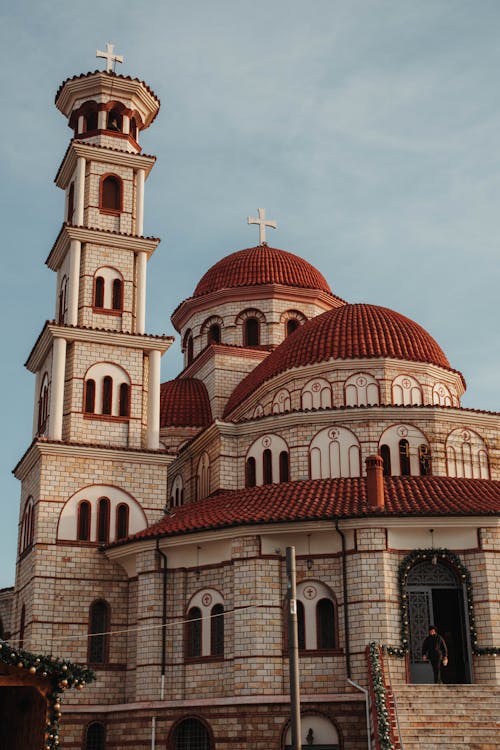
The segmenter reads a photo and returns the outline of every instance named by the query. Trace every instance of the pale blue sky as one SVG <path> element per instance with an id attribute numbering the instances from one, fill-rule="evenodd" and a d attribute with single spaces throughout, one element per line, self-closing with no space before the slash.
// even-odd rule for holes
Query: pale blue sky
<path id="1" fill-rule="evenodd" d="M 431 332 L 468 383 L 464 406 L 498 410 L 497 386 L 500 354 L 498 322 L 500 191 L 500 3 L 496 0 L 454 1 L 416 0 L 253 0 L 205 0 L 71 3 L 61 0 L 4 3 L 0 18 L 0 72 L 2 86 L 1 197 L 4 271 L 0 280 L 3 327 L 2 406 L 3 425 L 0 456 L 0 587 L 13 584 L 20 486 L 9 473 L 31 441 L 34 378 L 22 366 L 45 320 L 54 314 L 55 275 L 43 265 L 63 219 L 63 195 L 52 182 L 72 133 L 53 105 L 55 92 L 64 78 L 103 67 L 94 52 L 112 40 L 126 61 L 119 71 L 145 80 L 163 101 L 158 119 L 142 139 L 143 150 L 159 157 L 146 188 L 145 232 L 163 239 L 148 268 L 148 329 L 152 333 L 173 333 L 169 316 L 209 266 L 229 252 L 257 244 L 257 228 L 246 226 L 246 216 L 262 205 L 278 224 L 268 243 L 303 256 L 323 272 L 335 293 L 348 300 L 386 305 L 416 320 Z M 173 377 L 181 367 L 178 342 L 164 358 L 163 379 Z"/>

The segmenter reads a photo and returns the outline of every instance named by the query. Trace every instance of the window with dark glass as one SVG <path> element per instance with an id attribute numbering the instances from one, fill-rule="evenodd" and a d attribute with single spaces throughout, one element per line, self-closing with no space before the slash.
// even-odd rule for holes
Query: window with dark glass
<path id="1" fill-rule="evenodd" d="M 301 650 L 305 650 L 306 646 L 305 637 L 305 611 L 303 603 L 299 600 L 297 600 L 297 616 L 298 638 L 298 648 Z"/>
<path id="2" fill-rule="evenodd" d="M 322 599 L 318 602 L 316 611 L 317 617 L 317 649 L 333 649 L 335 646 L 335 633 L 334 604 L 330 599 Z"/>
<path id="3" fill-rule="evenodd" d="M 72 222 L 74 210 L 74 182 L 72 182 L 70 186 L 68 194 L 67 215 L 67 222 L 71 224 Z"/>
<path id="4" fill-rule="evenodd" d="M 260 328 L 258 320 L 255 318 L 247 318 L 245 322 L 245 339 L 244 343 L 248 346 L 256 346 L 260 344 Z"/>
<path id="5" fill-rule="evenodd" d="M 98 502 L 97 534 L 97 542 L 106 543 L 109 541 L 109 532 L 110 510 L 110 502 L 108 498 L 100 498 Z"/>
<path id="6" fill-rule="evenodd" d="M 79 541 L 90 541 L 91 504 L 87 501 L 81 501 L 78 507 L 77 538 Z"/>
<path id="7" fill-rule="evenodd" d="M 130 390 L 128 383 L 121 383 L 119 391 L 119 416 L 129 416 Z"/>
<path id="8" fill-rule="evenodd" d="M 419 463 L 420 473 L 422 476 L 431 475 L 431 456 L 429 447 L 425 444 L 421 444 L 418 449 Z"/>
<path id="9" fill-rule="evenodd" d="M 107 662 L 108 658 L 109 636 L 108 632 L 110 620 L 109 611 L 109 605 L 103 600 L 99 600 L 92 603 L 89 615 L 89 637 L 88 660 L 90 664 L 103 664 Z"/>
<path id="10" fill-rule="evenodd" d="M 86 132 L 91 132 L 97 130 L 98 126 L 98 114 L 96 110 L 90 112 L 86 115 L 85 122 L 85 128 Z"/>
<path id="11" fill-rule="evenodd" d="M 121 211 L 121 192 L 122 186 L 121 181 L 118 177 L 111 175 L 103 179 L 101 185 L 101 203 L 100 208 L 104 210 L 115 211 Z"/>
<path id="12" fill-rule="evenodd" d="M 58 305 L 58 323 L 64 323 L 66 318 L 67 310 L 67 300 L 68 280 L 67 276 L 64 276 L 60 287 Z"/>
<path id="13" fill-rule="evenodd" d="M 41 387 L 38 408 L 38 433 L 41 434 L 45 431 L 47 425 L 48 413 L 48 400 L 49 392 L 48 383 L 45 377 Z"/>
<path id="14" fill-rule="evenodd" d="M 102 414 L 109 415 L 112 413 L 112 378 L 109 376 L 105 376 L 103 379 L 102 392 Z"/>
<path id="15" fill-rule="evenodd" d="M 177 726 L 174 732 L 173 750 L 211 750 L 211 743 L 208 731 L 204 725 L 199 721 L 195 719 L 185 719 Z"/>
<path id="16" fill-rule="evenodd" d="M 383 461 L 383 476 L 391 476 L 391 462 L 390 449 L 388 445 L 385 444 L 380 447 L 380 455 Z"/>
<path id="17" fill-rule="evenodd" d="M 246 463 L 246 487 L 256 487 L 256 461 L 254 457 L 250 457 Z"/>
<path id="18" fill-rule="evenodd" d="M 298 320 L 294 318 L 290 319 L 288 319 L 286 323 L 286 334 L 288 337 L 292 333 L 298 328 L 300 324 Z"/>
<path id="19" fill-rule="evenodd" d="M 84 750 L 105 750 L 105 728 L 103 724 L 99 722 L 93 722 L 87 727 L 85 735 L 85 743 Z"/>
<path id="20" fill-rule="evenodd" d="M 289 482 L 289 456 L 287 451 L 281 451 L 279 457 L 279 462 L 280 482 Z"/>
<path id="21" fill-rule="evenodd" d="M 216 656 L 222 656 L 224 653 L 224 608 L 222 604 L 215 604 L 211 611 L 211 643 L 210 654 Z"/>
<path id="22" fill-rule="evenodd" d="M 406 439 L 401 439 L 399 442 L 400 471 L 401 475 L 406 476 L 410 476 L 410 455 L 409 444 Z"/>
<path id="23" fill-rule="evenodd" d="M 197 607 L 192 607 L 189 611 L 187 617 L 186 655 L 188 657 L 197 657 L 201 656 L 201 647 L 202 627 L 201 610 Z"/>
<path id="24" fill-rule="evenodd" d="M 95 278 L 94 295 L 94 308 L 104 308 L 104 287 L 105 285 L 104 278 L 100 276 Z"/>
<path id="25" fill-rule="evenodd" d="M 85 384 L 85 413 L 95 413 L 95 381 L 92 379 L 88 379 Z"/>
<path id="26" fill-rule="evenodd" d="M 119 311 L 123 309 L 123 284 L 121 279 L 114 279 L 112 286 L 112 310 Z"/>
<path id="27" fill-rule="evenodd" d="M 129 532 L 129 508 L 127 504 L 121 504 L 117 506 L 116 515 L 116 536 L 117 540 L 123 539 L 127 537 Z"/>
<path id="28" fill-rule="evenodd" d="M 263 483 L 268 484 L 272 483 L 272 454 L 270 449 L 265 449 L 263 453 Z"/>
<path id="29" fill-rule="evenodd" d="M 221 330 L 220 325 L 214 324 L 210 326 L 208 333 L 208 344 L 216 343 L 220 343 L 221 339 Z"/>

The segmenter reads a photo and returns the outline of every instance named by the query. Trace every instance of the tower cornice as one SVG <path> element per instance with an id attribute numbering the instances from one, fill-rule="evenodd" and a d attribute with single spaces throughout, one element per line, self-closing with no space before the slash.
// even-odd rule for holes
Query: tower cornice
<path id="1" fill-rule="evenodd" d="M 86 143 L 76 140 L 72 140 L 67 149 L 60 166 L 54 179 L 55 184 L 62 189 L 66 188 L 74 174 L 78 157 L 83 157 L 87 161 L 110 163 L 131 168 L 144 170 L 146 178 L 148 176 L 156 161 L 156 157 L 152 155 L 140 154 L 105 147 L 99 145 Z"/>
<path id="2" fill-rule="evenodd" d="M 143 237 L 115 232 L 101 229 L 70 225 L 65 223 L 62 227 L 54 244 L 45 262 L 50 269 L 56 271 L 61 265 L 69 249 L 72 240 L 76 240 L 82 243 L 92 243 L 119 249 L 133 250 L 135 253 L 146 252 L 148 259 L 153 253 L 160 242 L 160 238 L 148 237 Z"/>
<path id="3" fill-rule="evenodd" d="M 103 329 L 87 328 L 57 324 L 53 321 L 47 321 L 25 363 L 26 368 L 32 372 L 38 371 L 55 339 L 64 339 L 68 342 L 76 341 L 115 346 L 132 349 L 140 349 L 145 352 L 158 351 L 162 354 L 170 347 L 174 340 L 173 336 L 127 333 L 117 332 Z"/>

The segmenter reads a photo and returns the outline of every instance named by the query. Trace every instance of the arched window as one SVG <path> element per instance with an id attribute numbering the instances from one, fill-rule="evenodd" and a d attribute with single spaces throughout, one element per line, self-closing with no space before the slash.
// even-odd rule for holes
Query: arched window
<path id="1" fill-rule="evenodd" d="M 27 499 L 22 518 L 20 537 L 20 547 L 19 552 L 21 553 L 30 548 L 34 541 L 34 506 L 33 499 L 31 496 Z"/>
<path id="2" fill-rule="evenodd" d="M 118 540 L 126 538 L 128 536 L 129 524 L 129 509 L 128 505 L 124 504 L 117 505 L 116 514 L 116 539 Z"/>
<path id="3" fill-rule="evenodd" d="M 98 129 L 98 114 L 97 110 L 89 111 L 85 117 L 85 132 L 87 133 L 95 131 Z"/>
<path id="4" fill-rule="evenodd" d="M 129 132 L 131 137 L 135 140 L 137 140 L 137 123 L 135 118 L 131 116 L 130 121 L 130 127 Z"/>
<path id="5" fill-rule="evenodd" d="M 210 491 L 210 461 L 207 453 L 205 451 L 202 455 L 198 464 L 197 481 L 197 499 L 199 500 L 209 495 Z"/>
<path id="6" fill-rule="evenodd" d="M 109 539 L 110 504 L 109 498 L 104 497 L 99 499 L 98 504 L 97 529 L 97 541 L 103 543 L 107 543 Z"/>
<path id="7" fill-rule="evenodd" d="M 77 530 L 77 539 L 81 541 L 90 541 L 91 523 L 91 505 L 88 501 L 84 500 L 79 503 L 78 507 Z"/>
<path id="8" fill-rule="evenodd" d="M 220 343 L 221 339 L 221 330 L 220 325 L 216 324 L 212 324 L 209 329 L 208 334 L 208 344 L 216 343 Z"/>
<path id="9" fill-rule="evenodd" d="M 212 750 L 212 746 L 207 728 L 197 719 L 184 719 L 175 729 L 173 735 L 173 750 Z"/>
<path id="10" fill-rule="evenodd" d="M 104 307 L 104 300 L 105 282 L 103 276 L 98 276 L 95 278 L 94 291 L 94 307 L 99 309 Z"/>
<path id="11" fill-rule="evenodd" d="M 122 211 L 122 183 L 120 178 L 114 175 L 109 175 L 101 179 L 100 210 L 116 213 Z"/>
<path id="12" fill-rule="evenodd" d="M 110 415 L 112 412 L 112 394 L 113 382 L 111 376 L 106 376 L 103 378 L 102 395 L 102 414 L 106 415 Z"/>
<path id="13" fill-rule="evenodd" d="M 411 376 L 407 375 L 399 375 L 392 381 L 392 395 L 393 403 L 399 405 L 421 405 L 423 402 L 422 388 L 418 380 Z"/>
<path id="14" fill-rule="evenodd" d="M 431 474 L 431 456 L 429 447 L 425 444 L 423 444 L 418 447 L 418 452 L 420 471 L 420 475 L 425 476 Z"/>
<path id="15" fill-rule="evenodd" d="M 289 455 L 287 451 L 281 451 L 279 457 L 279 482 L 289 482 Z"/>
<path id="16" fill-rule="evenodd" d="M 302 390 L 301 397 L 302 409 L 304 410 L 308 409 L 329 408 L 332 406 L 332 393 L 331 384 L 323 378 L 316 378 L 306 383 Z"/>
<path id="17" fill-rule="evenodd" d="M 95 380 L 90 379 L 85 382 L 85 413 L 95 413 Z"/>
<path id="18" fill-rule="evenodd" d="M 355 406 L 378 405 L 380 399 L 378 382 L 375 377 L 368 373 L 355 373 L 346 380 L 344 385 L 345 399 L 346 406 Z"/>
<path id="19" fill-rule="evenodd" d="M 360 445 L 356 435 L 345 427 L 333 427 L 323 429 L 315 435 L 310 444 L 309 452 L 310 456 L 310 474 L 312 479 L 346 477 L 361 477 Z"/>
<path id="20" fill-rule="evenodd" d="M 471 430 L 463 428 L 457 428 L 450 433 L 446 440 L 447 471 L 449 477 L 458 477 L 490 479 L 489 457 L 487 445 L 484 439 L 477 433 Z"/>
<path id="21" fill-rule="evenodd" d="M 193 607 L 188 611 L 187 620 L 186 647 L 186 656 L 191 658 L 201 656 L 201 644 L 202 628 L 201 611 L 199 607 Z"/>
<path id="22" fill-rule="evenodd" d="M 333 603 L 330 599 L 324 598 L 318 602 L 316 609 L 317 623 L 317 645 L 318 649 L 331 649 L 335 648 L 336 639 L 335 636 L 335 624 L 334 607 Z"/>
<path id="23" fill-rule="evenodd" d="M 40 389 L 38 407 L 38 427 L 37 431 L 39 435 L 43 434 L 46 430 L 48 425 L 49 393 L 49 382 L 47 373 L 45 373 L 43 377 Z"/>
<path id="24" fill-rule="evenodd" d="M 117 109 L 113 109 L 108 113 L 107 120 L 107 129 L 116 132 L 122 132 L 123 123 L 123 119 L 121 114 Z"/>
<path id="25" fill-rule="evenodd" d="M 272 464 L 272 454 L 270 449 L 265 449 L 263 452 L 263 484 L 268 484 L 272 483 L 273 479 Z"/>
<path id="26" fill-rule="evenodd" d="M 115 278 L 112 285 L 112 309 L 116 311 L 121 311 L 123 308 L 123 283 L 121 279 Z"/>
<path id="27" fill-rule="evenodd" d="M 65 274 L 61 281 L 59 293 L 58 306 L 58 323 L 65 323 L 67 315 L 67 306 L 68 284 L 68 278 Z"/>
<path id="28" fill-rule="evenodd" d="M 411 474 L 410 465 L 410 450 L 408 440 L 402 438 L 399 442 L 400 475 L 404 476 L 408 476 Z"/>
<path id="29" fill-rule="evenodd" d="M 300 325 L 299 321 L 295 318 L 291 318 L 286 321 L 286 335 L 287 337 L 300 327 Z"/>
<path id="30" fill-rule="evenodd" d="M 103 724 L 99 722 L 93 722 L 85 729 L 85 739 L 84 750 L 105 750 L 105 728 Z"/>
<path id="31" fill-rule="evenodd" d="M 74 211 L 74 181 L 70 185 L 68 193 L 67 214 L 67 223 L 72 224 L 73 215 Z"/>
<path id="32" fill-rule="evenodd" d="M 285 413 L 291 410 L 291 399 L 289 391 L 286 389 L 280 389 L 275 395 L 273 399 L 272 406 L 272 414 Z"/>
<path id="33" fill-rule="evenodd" d="M 246 467 L 246 487 L 256 487 L 256 461 L 254 457 L 247 458 Z"/>
<path id="34" fill-rule="evenodd" d="M 380 455 L 383 461 L 383 472 L 384 476 L 391 476 L 391 459 L 390 450 L 389 446 L 384 444 L 380 446 Z"/>
<path id="35" fill-rule="evenodd" d="M 91 604 L 89 614 L 88 662 L 93 665 L 104 664 L 108 661 L 109 654 L 110 609 L 107 602 L 103 600 L 97 600 Z"/>
<path id="36" fill-rule="evenodd" d="M 297 607 L 297 617 L 298 639 L 298 646 L 299 650 L 305 650 L 306 646 L 305 633 L 305 612 L 303 603 L 298 599 L 296 603 Z"/>
<path id="37" fill-rule="evenodd" d="M 211 611 L 211 644 L 210 651 L 213 656 L 224 656 L 224 607 L 221 603 L 214 605 Z"/>
<path id="38" fill-rule="evenodd" d="M 179 474 L 175 476 L 172 484 L 170 494 L 170 503 L 172 507 L 177 507 L 183 504 L 183 481 L 182 476 Z"/>
<path id="39" fill-rule="evenodd" d="M 185 366 L 189 366 L 193 362 L 194 356 L 194 345 L 193 338 L 191 330 L 189 330 L 184 334 L 183 345 L 183 349 L 185 353 Z"/>
<path id="40" fill-rule="evenodd" d="M 24 603 L 22 606 L 20 618 L 19 641 L 19 648 L 23 648 L 25 636 L 26 616 L 26 609 Z"/>
<path id="41" fill-rule="evenodd" d="M 128 383 L 121 383 L 119 390 L 119 416 L 125 417 L 129 416 L 130 402 L 130 389 Z"/>
<path id="42" fill-rule="evenodd" d="M 259 322 L 256 318 L 250 317 L 245 320 L 244 329 L 244 345 L 249 346 L 256 346 L 260 344 L 260 327 Z"/>

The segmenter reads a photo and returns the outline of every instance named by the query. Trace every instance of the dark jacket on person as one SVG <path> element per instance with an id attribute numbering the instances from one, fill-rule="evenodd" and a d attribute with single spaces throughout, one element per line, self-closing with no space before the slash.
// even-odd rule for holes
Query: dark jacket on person
<path id="1" fill-rule="evenodd" d="M 427 636 L 423 642 L 422 647 L 422 655 L 427 657 L 431 663 L 440 661 L 445 657 L 447 657 L 447 648 L 445 642 L 441 635 L 437 634 Z"/>

